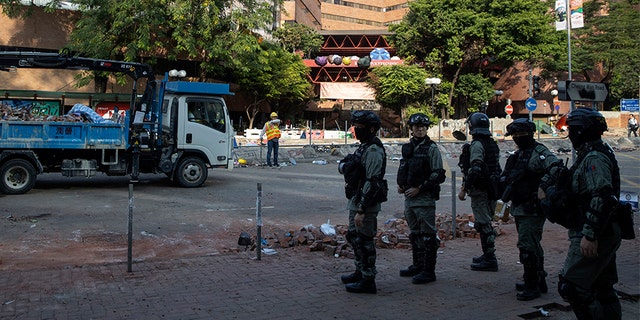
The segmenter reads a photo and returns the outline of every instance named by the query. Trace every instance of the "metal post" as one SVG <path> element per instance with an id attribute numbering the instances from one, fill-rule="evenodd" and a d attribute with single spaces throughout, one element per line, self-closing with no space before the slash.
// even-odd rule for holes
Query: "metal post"
<path id="1" fill-rule="evenodd" d="M 309 120 L 308 122 L 309 134 L 309 146 L 313 145 L 312 144 L 312 121 Z"/>
<path id="2" fill-rule="evenodd" d="M 528 91 L 528 95 L 530 99 L 532 96 L 532 70 L 530 67 L 529 72 L 528 80 L 529 78 Z M 532 112 L 533 111 L 529 110 L 529 120 L 532 121 Z"/>
<path id="3" fill-rule="evenodd" d="M 349 121 L 345 120 L 345 135 L 344 133 L 345 144 L 346 146 L 348 144 L 347 140 L 349 139 L 347 139 L 348 131 L 348 122 Z"/>
<path id="4" fill-rule="evenodd" d="M 262 242 L 261 229 L 263 225 L 262 218 L 261 205 L 262 187 L 261 183 L 257 183 L 257 188 L 256 211 L 256 218 L 257 234 L 256 238 L 257 246 L 257 260 L 261 260 L 261 252 Z"/>
<path id="5" fill-rule="evenodd" d="M 456 172 L 452 171 L 452 201 L 452 236 L 454 240 L 456 237 L 456 226 L 457 222 L 456 220 L 457 216 L 456 209 L 456 200 L 457 196 L 456 187 Z"/>
<path id="6" fill-rule="evenodd" d="M 133 210 L 134 205 L 133 190 L 133 184 L 129 183 L 129 200 L 128 223 L 128 239 L 127 244 L 128 242 L 127 249 L 128 247 L 127 256 L 127 272 L 132 272 L 132 236 Z"/>

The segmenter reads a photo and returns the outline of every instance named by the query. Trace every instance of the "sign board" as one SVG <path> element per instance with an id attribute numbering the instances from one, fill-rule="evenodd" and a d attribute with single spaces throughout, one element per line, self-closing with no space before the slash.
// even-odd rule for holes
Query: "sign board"
<path id="1" fill-rule="evenodd" d="M 605 101 L 608 94 L 607 86 L 603 83 L 568 81 L 558 81 L 558 96 L 559 100 L 568 101 L 587 101 L 600 102 Z"/>
<path id="2" fill-rule="evenodd" d="M 505 113 L 509 115 L 511 115 L 513 112 L 513 106 L 509 104 L 505 106 Z"/>
<path id="3" fill-rule="evenodd" d="M 530 97 L 527 100 L 526 98 L 525 104 L 526 108 L 530 111 L 534 111 L 537 107 L 537 103 L 535 99 Z"/>
<path id="4" fill-rule="evenodd" d="M 620 102 L 620 111 L 636 112 L 640 111 L 639 103 L 639 99 L 621 99 Z"/>

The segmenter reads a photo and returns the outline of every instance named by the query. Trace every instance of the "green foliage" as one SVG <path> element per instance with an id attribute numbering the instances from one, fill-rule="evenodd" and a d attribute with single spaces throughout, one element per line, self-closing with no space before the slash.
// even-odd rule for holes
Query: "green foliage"
<path id="1" fill-rule="evenodd" d="M 459 82 L 454 91 L 457 96 L 459 101 L 465 106 L 468 113 L 476 112 L 480 111 L 480 107 L 483 102 L 488 101 L 494 97 L 494 89 L 491 83 L 486 78 L 479 74 L 465 74 L 460 77 Z"/>
<path id="2" fill-rule="evenodd" d="M 313 29 L 305 25 L 297 23 L 292 24 L 285 24 L 283 27 L 276 30 L 273 35 L 282 45 L 285 49 L 291 52 L 298 50 L 302 51 L 307 58 L 312 57 L 314 53 L 318 52 L 320 49 L 324 40 L 322 36 Z"/>
<path id="3" fill-rule="evenodd" d="M 383 106 L 399 112 L 405 107 L 420 101 L 423 97 L 426 88 L 425 81 L 427 74 L 425 70 L 415 65 L 392 65 L 390 66 L 381 66 L 371 69 L 367 81 L 376 93 L 376 101 Z"/>
<path id="4" fill-rule="evenodd" d="M 572 69 L 578 72 L 589 81 L 609 83 L 609 105 L 618 103 L 619 99 L 638 96 L 638 70 L 640 70 L 640 34 L 638 30 L 640 23 L 640 10 L 637 6 L 638 1 L 621 0 L 617 1 L 609 1 L 602 0 L 585 2 L 585 28 L 573 29 L 572 48 Z M 602 68 L 602 77 L 592 79 L 593 71 Z"/>
<path id="5" fill-rule="evenodd" d="M 307 80 L 306 76 L 310 71 L 302 62 L 298 55 L 284 50 L 281 46 L 265 42 L 261 46 L 261 50 L 244 53 L 249 56 L 238 56 L 239 60 L 246 61 L 246 65 L 232 71 L 234 79 L 240 86 L 240 90 L 246 93 L 254 99 L 252 103 L 244 107 L 251 125 L 255 116 L 259 111 L 260 104 L 265 101 L 284 105 L 296 105 L 313 95 L 311 84 Z"/>
<path id="6" fill-rule="evenodd" d="M 457 85 L 459 76 L 469 73 L 473 74 L 482 73 L 487 77 L 490 66 L 509 67 L 515 61 L 528 61 L 534 63 L 556 54 L 562 48 L 552 26 L 553 18 L 549 13 L 549 6 L 540 0 L 417 0 L 409 3 L 410 10 L 401 23 L 390 27 L 393 34 L 389 36 L 392 45 L 398 49 L 399 55 L 408 57 L 413 60 L 424 62 L 425 66 L 437 74 L 442 74 L 444 79 L 452 84 L 452 89 Z M 449 105 L 455 97 L 455 89 L 450 90 Z"/>

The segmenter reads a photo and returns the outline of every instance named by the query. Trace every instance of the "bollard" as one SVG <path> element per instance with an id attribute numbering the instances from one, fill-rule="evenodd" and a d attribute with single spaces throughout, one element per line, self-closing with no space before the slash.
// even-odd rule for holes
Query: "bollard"
<path id="1" fill-rule="evenodd" d="M 263 224 L 262 219 L 261 205 L 262 187 L 261 183 L 257 183 L 257 188 L 256 211 L 256 218 L 257 234 L 256 238 L 257 244 L 257 260 L 261 260 L 261 251 L 262 241 L 261 232 L 261 228 Z"/>
<path id="2" fill-rule="evenodd" d="M 456 200 L 457 196 L 456 187 L 456 171 L 452 171 L 452 223 L 452 236 L 454 240 L 456 237 L 456 216 L 457 218 L 456 209 Z"/>
<path id="3" fill-rule="evenodd" d="M 134 205 L 133 190 L 133 184 L 129 183 L 129 201 L 128 224 L 128 243 L 127 248 L 128 246 L 127 257 L 127 272 L 132 272 L 132 237 L 133 209 Z"/>

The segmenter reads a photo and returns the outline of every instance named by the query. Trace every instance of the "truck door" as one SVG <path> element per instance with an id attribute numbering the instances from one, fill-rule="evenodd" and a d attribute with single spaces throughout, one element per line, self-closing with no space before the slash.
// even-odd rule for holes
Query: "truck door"
<path id="1" fill-rule="evenodd" d="M 228 112 L 225 104 L 221 97 L 183 97 L 186 108 L 180 108 L 180 114 L 179 118 L 184 119 L 179 121 L 184 126 L 179 126 L 178 135 L 178 148 L 183 149 L 193 149 L 202 151 L 209 159 L 212 166 L 227 166 L 232 160 L 231 154 L 233 133 L 230 124 Z"/>

